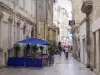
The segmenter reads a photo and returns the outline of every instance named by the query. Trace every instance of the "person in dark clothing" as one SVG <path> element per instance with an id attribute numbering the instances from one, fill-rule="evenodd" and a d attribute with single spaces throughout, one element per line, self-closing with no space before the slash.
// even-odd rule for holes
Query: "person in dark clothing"
<path id="1" fill-rule="evenodd" d="M 60 46 L 59 51 L 60 57 L 61 55 L 62 48 Z"/>
<path id="2" fill-rule="evenodd" d="M 62 47 L 61 46 L 61 42 L 59 42 L 58 44 L 59 52 L 60 57 L 61 55 Z"/>

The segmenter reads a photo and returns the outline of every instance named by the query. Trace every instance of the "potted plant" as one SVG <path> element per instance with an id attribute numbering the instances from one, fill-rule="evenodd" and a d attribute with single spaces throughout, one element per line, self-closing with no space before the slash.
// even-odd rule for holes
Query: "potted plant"
<path id="1" fill-rule="evenodd" d="M 51 61 L 50 62 L 50 66 L 52 62 L 52 66 L 54 62 L 54 57 L 55 47 L 53 46 L 49 46 L 48 48 L 49 52 L 49 56 L 50 60 L 53 60 Z"/>
<path id="2" fill-rule="evenodd" d="M 48 46 L 48 51 L 49 53 L 52 49 L 52 47 L 50 46 Z"/>
<path id="3" fill-rule="evenodd" d="M 41 54 L 43 54 L 43 51 L 44 47 L 42 46 L 39 47 L 41 51 Z"/>
<path id="4" fill-rule="evenodd" d="M 33 58 L 36 59 L 37 58 L 36 55 L 37 57 L 38 46 L 36 45 L 31 45 L 31 49 L 33 54 Z"/>
<path id="5" fill-rule="evenodd" d="M 34 61 L 34 64 L 38 63 L 37 62 L 37 56 L 38 46 L 36 45 L 31 45 L 31 49 Z"/>
<path id="6" fill-rule="evenodd" d="M 50 52 L 54 53 L 55 51 L 55 47 L 54 46 L 49 46 L 48 49 L 49 53 L 52 53 Z"/>
<path id="7" fill-rule="evenodd" d="M 19 55 L 19 51 L 21 50 L 21 46 L 19 44 L 15 44 L 13 48 L 14 48 L 15 57 L 18 57 Z"/>

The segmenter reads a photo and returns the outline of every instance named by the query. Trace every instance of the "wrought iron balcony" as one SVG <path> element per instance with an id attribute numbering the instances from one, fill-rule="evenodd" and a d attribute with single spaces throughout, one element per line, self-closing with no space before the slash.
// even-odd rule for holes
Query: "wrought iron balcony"
<path id="1" fill-rule="evenodd" d="M 92 11 L 92 8 L 93 4 L 92 0 L 87 0 L 83 1 L 83 4 L 81 10 L 83 13 L 88 13 Z"/>

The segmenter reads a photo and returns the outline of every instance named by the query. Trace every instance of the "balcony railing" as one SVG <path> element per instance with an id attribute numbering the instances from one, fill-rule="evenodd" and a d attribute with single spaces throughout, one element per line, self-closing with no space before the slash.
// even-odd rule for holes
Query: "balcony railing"
<path id="1" fill-rule="evenodd" d="M 83 3 L 81 10 L 83 13 L 88 13 L 92 11 L 92 8 L 93 4 L 92 0 L 84 0 Z"/>

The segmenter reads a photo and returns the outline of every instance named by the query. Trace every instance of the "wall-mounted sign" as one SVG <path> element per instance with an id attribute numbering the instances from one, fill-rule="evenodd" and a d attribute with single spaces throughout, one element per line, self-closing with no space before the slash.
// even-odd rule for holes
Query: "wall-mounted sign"
<path id="1" fill-rule="evenodd" d="M 69 25 L 75 25 L 75 20 L 69 20 Z"/>
<path id="2" fill-rule="evenodd" d="M 68 35 L 72 35 L 72 32 L 68 32 Z"/>

